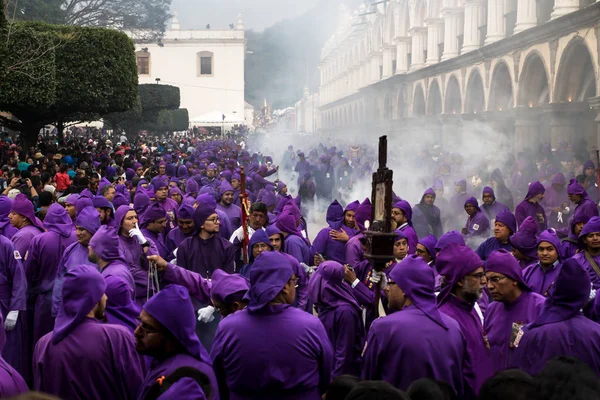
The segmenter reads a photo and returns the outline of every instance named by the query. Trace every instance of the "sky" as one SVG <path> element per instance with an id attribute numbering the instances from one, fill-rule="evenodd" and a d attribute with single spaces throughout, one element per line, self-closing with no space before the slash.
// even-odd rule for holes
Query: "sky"
<path id="1" fill-rule="evenodd" d="M 301 15 L 316 5 L 319 0 L 172 0 L 171 11 L 177 13 L 182 29 L 202 29 L 209 23 L 213 29 L 227 29 L 229 24 L 235 22 L 238 12 L 243 14 L 245 29 L 263 30 L 282 20 L 295 17 Z"/>

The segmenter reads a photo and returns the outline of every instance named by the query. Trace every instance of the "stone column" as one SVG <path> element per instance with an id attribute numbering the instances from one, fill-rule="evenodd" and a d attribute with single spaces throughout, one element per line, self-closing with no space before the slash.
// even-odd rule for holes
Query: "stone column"
<path id="1" fill-rule="evenodd" d="M 409 30 L 412 40 L 412 62 L 410 68 L 411 71 L 421 68 L 425 65 L 425 51 L 427 43 L 427 28 L 423 27 L 414 27 Z"/>
<path id="2" fill-rule="evenodd" d="M 540 123 L 541 109 L 535 108 L 520 107 L 515 109 L 515 125 L 514 146 L 515 152 L 521 151 L 526 147 L 531 149 L 535 149 L 537 144 L 540 139 Z"/>
<path id="3" fill-rule="evenodd" d="M 427 33 L 427 54 L 426 65 L 432 65 L 438 63 L 440 60 L 439 45 L 443 40 L 444 31 L 443 30 L 443 19 L 432 18 L 425 21 L 428 30 Z"/>
<path id="4" fill-rule="evenodd" d="M 444 18 L 444 52 L 441 59 L 446 60 L 455 57 L 459 55 L 458 38 L 462 31 L 463 8 L 446 8 L 441 11 Z"/>
<path id="5" fill-rule="evenodd" d="M 464 38 L 462 52 L 462 54 L 479 48 L 481 43 L 481 34 L 479 28 L 485 19 L 485 3 L 481 0 L 465 0 L 464 23 Z"/>
<path id="6" fill-rule="evenodd" d="M 536 0 L 518 0 L 517 9 L 517 19 L 515 28 L 514 32 L 515 34 L 531 28 L 537 26 L 537 13 Z"/>
<path id="7" fill-rule="evenodd" d="M 383 52 L 383 74 L 382 79 L 386 79 L 393 75 L 393 55 L 396 50 L 396 46 L 390 45 L 385 45 Z"/>
<path id="8" fill-rule="evenodd" d="M 409 67 L 408 62 L 408 55 L 411 43 L 411 37 L 401 37 L 396 40 L 396 70 L 395 74 L 404 74 L 408 71 Z"/>
<path id="9" fill-rule="evenodd" d="M 487 5 L 487 36 L 485 41 L 485 45 L 490 44 L 503 39 L 506 37 L 506 33 L 504 19 L 504 0 L 496 0 L 492 1 L 489 1 Z"/>
<path id="10" fill-rule="evenodd" d="M 553 147 L 558 147 L 561 141 L 575 142 L 584 137 L 585 126 L 586 118 L 588 117 L 584 111 L 589 111 L 589 106 L 585 103 L 552 103 L 544 106 L 544 118 L 548 118 L 550 125 L 550 137 L 540 137 L 540 140 L 546 142 L 550 141 Z"/>
<path id="11" fill-rule="evenodd" d="M 551 15 L 551 19 L 555 19 L 580 9 L 580 0 L 555 0 L 555 4 Z"/>

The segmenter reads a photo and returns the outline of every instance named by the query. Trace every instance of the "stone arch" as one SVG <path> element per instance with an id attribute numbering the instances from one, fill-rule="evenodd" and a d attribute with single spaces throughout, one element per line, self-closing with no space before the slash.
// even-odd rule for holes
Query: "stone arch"
<path id="1" fill-rule="evenodd" d="M 424 21 L 427 16 L 427 4 L 425 0 L 410 0 L 409 3 L 409 14 L 410 28 L 417 27 L 424 27 Z"/>
<path id="2" fill-rule="evenodd" d="M 413 116 L 421 116 L 426 114 L 426 106 L 424 92 L 422 84 L 417 84 L 415 88 L 413 99 Z"/>
<path id="3" fill-rule="evenodd" d="M 427 105 L 427 115 L 438 115 L 442 113 L 442 102 L 441 91 L 437 79 L 434 79 L 431 84 L 429 89 Z"/>
<path id="4" fill-rule="evenodd" d="M 400 5 L 397 9 L 397 30 L 396 32 L 398 37 L 404 37 L 408 36 L 408 32 L 410 21 L 409 14 L 408 1 L 403 0 Z"/>
<path id="5" fill-rule="evenodd" d="M 524 63 L 519 82 L 517 105 L 521 106 L 536 107 L 542 104 L 549 103 L 549 82 L 548 78 L 549 74 L 543 59 L 540 53 L 536 51 L 532 51 L 527 57 Z"/>
<path id="6" fill-rule="evenodd" d="M 389 7 L 386 13 L 385 18 L 385 23 L 384 30 L 385 28 L 384 37 L 384 43 L 389 44 L 394 44 L 394 38 L 396 37 L 395 16 L 395 7 Z"/>
<path id="7" fill-rule="evenodd" d="M 396 96 L 396 118 L 399 119 L 406 117 L 406 111 L 404 93 L 404 89 L 402 88 L 397 91 L 398 92 Z"/>
<path id="8" fill-rule="evenodd" d="M 462 114 L 462 104 L 463 104 L 460 87 L 458 80 L 454 74 L 449 79 L 447 84 L 445 93 L 444 98 L 444 108 L 443 112 L 446 114 Z"/>
<path id="9" fill-rule="evenodd" d="M 596 84 L 596 74 L 591 54 L 586 44 L 581 37 L 576 37 L 572 39 L 563 52 L 555 79 L 553 102 L 585 102 L 588 98 L 595 97 L 597 89 Z"/>
<path id="10" fill-rule="evenodd" d="M 478 68 L 473 68 L 468 78 L 465 93 L 465 113 L 477 113 L 485 110 L 485 95 L 483 81 Z"/>
<path id="11" fill-rule="evenodd" d="M 496 65 L 492 74 L 491 85 L 487 110 L 492 111 L 501 111 L 510 109 L 514 107 L 514 93 L 513 84 L 508 65 L 505 61 L 499 61 Z"/>

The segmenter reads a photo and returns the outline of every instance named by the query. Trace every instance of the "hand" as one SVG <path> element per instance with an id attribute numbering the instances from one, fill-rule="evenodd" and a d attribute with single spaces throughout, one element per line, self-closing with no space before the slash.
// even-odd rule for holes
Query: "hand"
<path id="1" fill-rule="evenodd" d="M 12 188 L 16 188 L 17 187 L 19 182 L 19 178 L 17 177 L 11 179 L 10 187 Z"/>
<path id="2" fill-rule="evenodd" d="M 138 225 L 136 222 L 136 227 L 130 230 L 129 232 L 129 236 L 132 238 L 134 238 L 135 237 L 138 241 L 140 245 L 146 243 L 147 241 L 146 239 L 140 230 Z"/>
<path id="3" fill-rule="evenodd" d="M 342 242 L 346 242 L 349 240 L 349 236 L 341 227 L 339 231 L 335 230 L 331 230 L 330 233 L 330 237 L 334 240 Z"/>
<path id="4" fill-rule="evenodd" d="M 313 260 L 315 265 L 318 266 L 324 261 L 324 258 L 318 253 L 314 255 Z"/>
<path id="5" fill-rule="evenodd" d="M 552 210 L 553 212 L 557 213 L 561 211 L 561 208 L 557 207 L 553 207 Z"/>
<path id="6" fill-rule="evenodd" d="M 345 270 L 345 274 L 344 278 L 347 282 L 352 283 L 357 279 L 357 277 L 355 271 L 350 267 L 346 265 L 344 265 Z"/>
<path id="7" fill-rule="evenodd" d="M 160 272 L 163 272 L 166 268 L 168 263 L 161 256 L 157 255 L 149 255 L 151 256 L 147 256 L 147 259 L 152 262 L 154 262 L 157 268 Z"/>
<path id="8" fill-rule="evenodd" d="M 461 232 L 463 235 L 467 235 L 468 233 L 467 228 L 462 228 Z"/>
<path id="9" fill-rule="evenodd" d="M 372 283 L 377 284 L 380 282 L 381 278 L 380 273 L 378 272 L 373 270 L 371 275 L 369 279 Z"/>
<path id="10" fill-rule="evenodd" d="M 6 331 L 10 331 L 15 328 L 19 313 L 19 311 L 10 311 L 7 315 L 5 323 L 5 329 Z"/>
<path id="11" fill-rule="evenodd" d="M 382 290 L 386 289 L 388 282 L 386 274 L 382 271 L 380 272 L 379 272 L 381 279 L 379 283 L 379 288 Z"/>
<path id="12" fill-rule="evenodd" d="M 31 180 L 28 178 L 26 178 L 26 183 L 29 189 L 30 188 L 33 186 Z"/>
<path id="13" fill-rule="evenodd" d="M 208 323 L 213 321 L 214 320 L 214 316 L 215 308 L 212 306 L 208 306 L 198 310 L 198 321 L 205 323 Z"/>

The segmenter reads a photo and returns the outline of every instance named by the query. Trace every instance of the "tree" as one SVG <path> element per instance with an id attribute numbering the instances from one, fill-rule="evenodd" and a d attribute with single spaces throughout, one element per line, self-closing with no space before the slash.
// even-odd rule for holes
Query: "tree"
<path id="1" fill-rule="evenodd" d="M 21 68 L 14 71 L 9 70 L 0 84 L 0 110 L 11 112 L 20 121 L 13 121 L 0 116 L 0 121 L 15 130 L 19 130 L 28 145 L 34 145 L 40 128 L 49 123 L 62 123 L 74 121 L 89 121 L 111 112 L 126 111 L 134 105 L 137 94 L 137 71 L 133 43 L 124 33 L 108 29 L 49 25 L 41 23 L 11 23 L 11 35 L 7 41 L 9 57 L 18 59 L 20 53 L 31 53 L 30 49 L 44 48 L 36 62 L 26 61 Z"/>
<path id="2" fill-rule="evenodd" d="M 109 28 L 131 32 L 137 39 L 155 39 L 164 33 L 166 24 L 171 17 L 169 13 L 171 0 L 8 0 L 8 15 L 17 20 L 48 22 L 47 23 Z"/>

